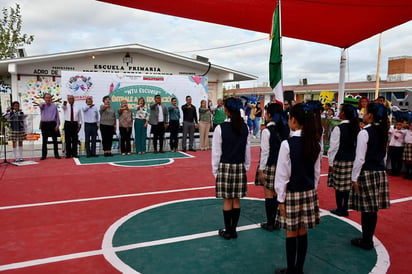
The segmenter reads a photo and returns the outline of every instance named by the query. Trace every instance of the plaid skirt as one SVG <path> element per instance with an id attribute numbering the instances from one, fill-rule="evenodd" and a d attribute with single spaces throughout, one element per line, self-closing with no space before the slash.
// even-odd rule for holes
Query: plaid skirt
<path id="1" fill-rule="evenodd" d="M 412 143 L 406 143 L 404 147 L 402 160 L 407 161 L 412 161 Z"/>
<path id="2" fill-rule="evenodd" d="M 23 131 L 17 131 L 11 130 L 9 131 L 9 135 L 8 139 L 11 141 L 21 141 L 25 140 L 26 136 L 26 133 Z"/>
<path id="3" fill-rule="evenodd" d="M 255 181 L 255 185 L 258 186 L 263 186 L 268 189 L 274 190 L 274 185 L 276 169 L 276 165 L 271 165 L 273 166 L 266 166 L 263 172 L 265 180 L 265 181 L 263 184 L 259 179 L 259 165 L 256 171 Z"/>
<path id="4" fill-rule="evenodd" d="M 380 209 L 385 209 L 390 207 L 389 189 L 387 177 L 385 171 L 377 171 L 363 170 L 360 175 L 358 179 L 359 193 L 356 193 L 353 186 L 350 191 L 349 204 L 349 208 L 362 212 L 376 212 Z"/>
<path id="5" fill-rule="evenodd" d="M 285 203 L 286 215 L 285 219 L 281 214 L 279 209 L 277 212 L 276 221 L 279 222 L 280 226 L 288 231 L 296 231 L 303 228 L 306 229 L 313 228 L 320 223 L 320 217 L 319 202 L 317 193 L 316 189 L 300 192 L 287 192 L 286 197 Z"/>
<path id="6" fill-rule="evenodd" d="M 333 165 L 334 169 L 334 170 L 333 174 L 329 169 L 328 174 L 328 186 L 333 187 L 335 190 L 340 191 L 350 191 L 350 190 L 352 186 L 351 175 L 353 167 L 353 161 L 334 161 Z"/>
<path id="7" fill-rule="evenodd" d="M 241 198 L 247 195 L 247 180 L 246 171 L 243 163 L 237 164 L 219 163 L 217 176 L 216 179 L 216 198 L 225 198 L 230 199 L 237 198 Z"/>

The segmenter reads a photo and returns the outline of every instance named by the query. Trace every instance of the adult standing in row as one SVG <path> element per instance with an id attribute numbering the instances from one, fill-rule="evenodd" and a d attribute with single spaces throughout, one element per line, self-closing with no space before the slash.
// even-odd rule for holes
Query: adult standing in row
<path id="1" fill-rule="evenodd" d="M 106 157 L 113 156 L 111 151 L 112 147 L 113 135 L 116 131 L 116 119 L 115 112 L 114 108 L 110 105 L 111 101 L 109 96 L 103 96 L 103 105 L 100 106 L 100 126 L 104 155 Z"/>
<path id="2" fill-rule="evenodd" d="M 52 137 L 53 143 L 54 155 L 56 159 L 60 159 L 58 151 L 58 146 L 57 139 L 59 131 L 60 124 L 60 120 L 58 110 L 56 105 L 52 102 L 52 98 L 51 94 L 47 93 L 43 96 L 44 102 L 39 105 L 41 117 L 40 127 L 42 135 L 42 156 L 39 160 L 45 160 L 47 156 L 47 145 L 48 137 Z"/>
<path id="3" fill-rule="evenodd" d="M 199 111 L 199 124 L 200 144 L 200 148 L 203 152 L 203 150 L 208 150 L 209 148 L 209 133 L 211 126 L 211 111 L 209 107 L 207 105 L 206 100 L 201 100 Z"/>
<path id="4" fill-rule="evenodd" d="M 153 134 L 153 139 L 154 153 L 164 153 L 163 145 L 165 130 L 168 126 L 168 111 L 165 105 L 161 104 L 161 96 L 157 94 L 154 98 L 155 102 L 150 105 L 150 109 L 151 113 L 149 118 L 149 122 L 151 126 L 151 130 Z M 157 143 L 159 140 L 159 152 L 157 149 Z"/>
<path id="5" fill-rule="evenodd" d="M 133 122 L 133 116 L 131 111 L 128 106 L 128 104 L 126 100 L 122 100 L 121 102 L 121 106 L 118 110 L 119 117 L 119 121 L 120 143 L 120 147 L 122 156 L 126 155 L 131 155 L 131 137 Z"/>
<path id="6" fill-rule="evenodd" d="M 169 120 L 170 140 L 170 147 L 171 151 L 176 152 L 177 152 L 178 144 L 178 135 L 180 123 L 180 111 L 177 105 L 177 101 L 176 97 L 171 99 L 172 106 L 169 106 L 168 110 L 169 114 Z"/>
<path id="7" fill-rule="evenodd" d="M 86 156 L 87 158 L 92 157 L 98 157 L 96 153 L 96 139 L 98 135 L 98 132 L 99 113 L 97 109 L 93 103 L 93 99 L 90 97 L 86 99 L 86 106 L 82 107 L 84 122 L 85 140 Z"/>
<path id="8" fill-rule="evenodd" d="M 138 105 L 136 109 L 136 116 L 134 124 L 135 128 L 135 145 L 136 153 L 141 154 L 147 153 L 146 152 L 146 147 L 147 129 L 149 118 L 149 114 L 147 109 L 145 105 L 145 100 L 142 96 L 138 100 Z"/>
<path id="9" fill-rule="evenodd" d="M 63 109 L 65 122 L 64 123 L 65 142 L 66 158 L 72 158 L 70 157 L 78 158 L 78 133 L 81 129 L 82 121 L 81 108 L 74 106 L 75 99 L 73 95 L 67 95 L 67 101 L 64 101 L 62 107 Z"/>
<path id="10" fill-rule="evenodd" d="M 194 148 L 194 136 L 195 128 L 198 128 L 198 122 L 196 108 L 192 103 L 192 99 L 190 95 L 186 96 L 186 102 L 187 103 L 182 106 L 183 118 L 183 128 L 182 147 L 182 151 L 186 152 L 187 144 L 187 136 L 189 133 L 189 151 L 193 151 L 192 152 L 196 151 Z"/>

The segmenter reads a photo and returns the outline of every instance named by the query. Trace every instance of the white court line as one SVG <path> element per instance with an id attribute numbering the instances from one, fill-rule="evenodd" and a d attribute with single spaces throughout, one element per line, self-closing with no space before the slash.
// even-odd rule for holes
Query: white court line
<path id="1" fill-rule="evenodd" d="M 135 197 L 147 195 L 153 195 L 170 193 L 190 191 L 210 189 L 215 188 L 214 184 L 213 186 L 199 187 L 193 188 L 189 188 L 170 190 L 151 192 L 141 193 L 125 194 L 121 195 L 105 196 L 91 198 L 87 198 L 67 200 L 55 201 L 39 203 L 27 204 L 16 205 L 6 206 L 0 206 L 0 210 L 4 210 L 13 209 L 33 207 L 44 206 L 64 204 L 72 203 L 85 202 L 90 201 L 105 200 L 123 198 Z M 254 182 L 248 182 L 249 185 L 254 184 Z M 322 174 L 319 176 L 327 176 L 327 174 Z"/>
<path id="2" fill-rule="evenodd" d="M 22 262 L 0 265 L 0 271 L 15 269 L 19 269 L 33 266 L 70 260 L 100 255 L 103 255 L 117 270 L 122 269 L 123 273 L 126 268 L 126 273 L 139 273 L 125 264 L 116 256 L 116 252 L 145 247 L 185 241 L 213 236 L 217 236 L 217 231 L 212 231 L 177 237 L 170 238 L 154 241 L 150 241 L 141 243 L 115 247 L 112 246 L 112 237 L 119 226 L 132 217 L 140 213 L 157 207 L 184 201 L 189 201 L 207 199 L 217 199 L 213 197 L 206 197 L 204 198 L 198 198 L 173 201 L 163 203 L 150 206 L 134 211 L 115 222 L 108 230 L 105 234 L 104 237 L 101 250 L 97 250 L 70 254 L 26 261 Z M 380 241 L 375 237 L 373 238 L 376 241 L 375 248 L 379 258 L 380 255 L 382 259 L 378 261 L 382 262 L 375 266 L 371 273 L 382 273 L 382 269 L 389 269 L 389 256 L 386 250 Z M 331 214 L 326 210 L 321 210 L 321 216 L 329 215 L 340 219 L 350 224 L 361 231 L 361 226 L 355 222 L 343 217 L 337 217 Z M 238 231 L 243 231 L 260 228 L 260 224 L 252 224 L 250 225 L 242 226 L 237 228 Z M 257 198 L 246 198 L 250 200 L 264 200 Z"/>

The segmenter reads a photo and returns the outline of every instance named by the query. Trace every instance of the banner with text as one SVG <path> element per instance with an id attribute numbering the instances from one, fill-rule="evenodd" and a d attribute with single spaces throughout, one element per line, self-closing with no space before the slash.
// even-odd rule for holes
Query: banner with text
<path id="1" fill-rule="evenodd" d="M 109 95 L 116 113 L 122 100 L 126 100 L 134 113 L 140 96 L 145 99 L 147 108 L 149 104 L 154 102 L 154 95 L 160 95 L 162 99 L 162 103 L 167 106 L 171 105 L 171 99 L 176 96 L 179 107 L 185 103 L 185 97 L 189 94 L 192 98 L 192 102 L 198 109 L 201 100 L 208 100 L 208 82 L 207 77 L 201 76 L 156 75 L 142 75 L 118 73 L 84 72 L 68 71 L 62 71 L 61 76 L 61 84 L 62 90 L 61 95 L 62 101 L 66 101 L 67 95 L 74 95 L 76 104 L 84 105 L 87 97 L 93 98 L 94 105 L 101 106 L 103 96 Z"/>

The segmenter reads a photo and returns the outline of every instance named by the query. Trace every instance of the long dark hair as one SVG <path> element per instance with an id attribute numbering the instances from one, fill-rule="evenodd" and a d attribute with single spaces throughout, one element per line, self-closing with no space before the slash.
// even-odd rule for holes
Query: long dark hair
<path id="1" fill-rule="evenodd" d="M 284 111 L 282 105 L 281 105 L 277 103 L 270 103 L 265 107 L 265 111 L 269 114 L 272 119 L 273 122 L 275 122 L 275 128 L 276 132 L 278 132 L 281 139 L 282 140 L 286 139 L 288 137 L 289 133 L 289 129 L 287 123 L 286 116 Z"/>
<path id="2" fill-rule="evenodd" d="M 304 139 L 304 156 L 310 159 L 315 162 L 319 156 L 321 149 L 320 144 L 321 134 L 319 134 L 319 130 L 316 125 L 320 124 L 320 109 L 315 106 L 316 105 L 305 103 L 299 103 L 291 107 L 290 113 L 290 118 L 295 118 L 298 123 L 302 126 L 302 136 Z"/>
<path id="3" fill-rule="evenodd" d="M 375 103 L 371 103 L 367 105 L 367 113 L 371 114 L 373 117 L 373 122 L 372 126 L 373 126 L 377 128 L 380 135 L 380 141 L 381 141 L 380 145 L 382 149 L 386 149 L 387 144 L 388 140 L 389 122 L 388 121 L 388 110 L 383 104 Z"/>
<path id="4" fill-rule="evenodd" d="M 350 104 L 341 104 L 342 111 L 344 115 L 345 119 L 349 120 L 349 125 L 351 141 L 355 142 L 359 131 L 360 129 L 359 125 L 357 109 L 354 106 Z"/>
<path id="5" fill-rule="evenodd" d="M 230 97 L 224 100 L 224 107 L 226 108 L 230 115 L 231 123 L 235 132 L 239 135 L 241 135 L 242 131 L 242 126 L 244 125 L 244 121 L 240 114 L 240 110 L 243 106 L 241 100 L 233 97 Z"/>

